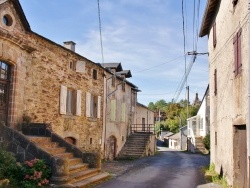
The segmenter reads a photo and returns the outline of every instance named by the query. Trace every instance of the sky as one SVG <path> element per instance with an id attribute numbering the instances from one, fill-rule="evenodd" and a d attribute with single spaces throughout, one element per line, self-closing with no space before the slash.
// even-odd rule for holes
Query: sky
<path id="1" fill-rule="evenodd" d="M 130 70 L 133 76 L 127 80 L 135 85 L 142 91 L 138 93 L 138 101 L 146 106 L 151 102 L 156 102 L 162 99 L 168 102 L 181 100 L 186 98 L 186 86 L 189 86 L 189 94 L 191 104 L 194 100 L 196 91 L 199 95 L 201 100 L 208 85 L 208 55 L 198 55 L 194 63 L 192 63 L 192 56 L 183 54 L 196 50 L 199 53 L 207 53 L 207 37 L 199 38 L 198 36 L 206 2 L 205 0 L 182 0 L 169 0 L 99 0 L 102 39 L 103 53 L 103 60 L 102 57 L 97 0 L 31 0 L 19 0 L 32 30 L 37 33 L 61 45 L 66 41 L 74 41 L 76 44 L 76 52 L 90 60 L 97 63 L 102 63 L 104 58 L 104 63 L 114 62 L 118 62 L 122 64 L 123 70 Z M 185 72 L 188 72 L 189 64 L 192 64 L 192 68 L 187 78 L 187 82 L 182 82 Z M 179 89 L 182 84 L 184 89 Z"/>

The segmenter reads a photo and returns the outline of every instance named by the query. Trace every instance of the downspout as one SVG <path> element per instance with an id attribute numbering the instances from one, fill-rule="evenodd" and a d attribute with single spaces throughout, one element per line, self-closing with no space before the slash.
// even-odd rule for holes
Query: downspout
<path id="1" fill-rule="evenodd" d="M 249 116 L 250 110 L 250 76 L 249 72 L 250 68 L 250 0 L 248 0 L 248 73 L 247 71 L 248 75 L 248 109 L 247 114 L 248 120 L 246 128 L 247 130 L 247 152 L 248 160 L 247 165 L 248 163 L 247 170 L 248 168 L 247 181 L 248 187 L 250 187 L 250 114 Z"/>

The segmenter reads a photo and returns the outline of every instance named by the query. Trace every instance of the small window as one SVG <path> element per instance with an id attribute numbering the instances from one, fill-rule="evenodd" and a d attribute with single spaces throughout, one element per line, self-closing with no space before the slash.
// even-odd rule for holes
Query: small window
<path id="1" fill-rule="evenodd" d="M 217 132 L 215 132 L 215 145 L 217 145 Z"/>
<path id="2" fill-rule="evenodd" d="M 125 88 L 126 84 L 125 82 L 122 82 L 122 90 L 125 91 L 125 90 L 126 86 Z"/>
<path id="3" fill-rule="evenodd" d="M 214 22 L 213 27 L 213 47 L 215 48 L 217 43 L 217 39 L 216 28 L 216 22 Z"/>
<path id="4" fill-rule="evenodd" d="M 9 26 L 11 26 L 13 24 L 13 20 L 11 16 L 7 14 L 5 15 L 4 15 L 2 19 L 3 19 L 3 21 L 4 25 Z"/>
<path id="5" fill-rule="evenodd" d="M 115 87 L 116 78 L 113 74 L 112 79 L 112 86 Z"/>
<path id="6" fill-rule="evenodd" d="M 241 54 L 241 38 L 242 30 L 240 29 L 236 34 L 233 39 L 234 53 L 234 72 L 235 76 L 236 76 L 241 73 L 242 69 Z"/>
<path id="7" fill-rule="evenodd" d="M 89 94 L 91 93 L 86 92 L 86 115 L 87 117 L 100 118 L 101 114 L 100 115 L 101 105 L 101 98 L 100 96 L 96 96 Z"/>
<path id="8" fill-rule="evenodd" d="M 93 79 L 97 80 L 97 70 L 94 69 L 93 72 Z"/>
<path id="9" fill-rule="evenodd" d="M 90 139 L 90 144 L 94 143 L 93 142 L 93 139 L 91 137 Z"/>
<path id="10" fill-rule="evenodd" d="M 214 94 L 216 97 L 217 93 L 217 69 L 215 69 L 214 72 Z"/>
<path id="11" fill-rule="evenodd" d="M 232 0 L 233 6 L 237 6 L 236 5 L 238 1 L 239 0 Z"/>
<path id="12" fill-rule="evenodd" d="M 74 62 L 70 62 L 69 65 L 69 69 L 75 71 L 76 69 L 75 63 Z"/>

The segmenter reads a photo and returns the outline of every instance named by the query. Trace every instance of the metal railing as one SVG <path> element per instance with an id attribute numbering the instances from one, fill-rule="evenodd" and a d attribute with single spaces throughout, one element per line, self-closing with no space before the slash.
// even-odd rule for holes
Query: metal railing
<path id="1" fill-rule="evenodd" d="M 155 128 L 154 124 L 132 124 L 130 127 L 130 132 L 132 133 L 137 132 L 146 133 L 150 133 L 155 134 Z"/>

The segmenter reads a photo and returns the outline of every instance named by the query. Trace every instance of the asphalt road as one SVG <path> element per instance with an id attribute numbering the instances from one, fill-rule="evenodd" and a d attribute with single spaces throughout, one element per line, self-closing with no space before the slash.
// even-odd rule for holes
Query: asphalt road
<path id="1" fill-rule="evenodd" d="M 104 170 L 110 172 L 114 177 L 110 180 L 99 185 L 95 186 L 95 188 L 161 188 L 194 188 L 198 185 L 206 183 L 205 182 L 204 176 L 201 170 L 202 167 L 209 165 L 209 155 L 194 154 L 181 151 L 171 150 L 164 147 L 158 147 L 159 153 L 155 156 L 143 158 L 138 160 L 128 161 L 120 161 L 108 162 L 104 164 Z"/>

